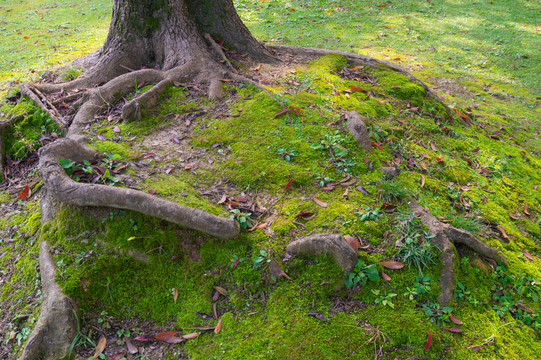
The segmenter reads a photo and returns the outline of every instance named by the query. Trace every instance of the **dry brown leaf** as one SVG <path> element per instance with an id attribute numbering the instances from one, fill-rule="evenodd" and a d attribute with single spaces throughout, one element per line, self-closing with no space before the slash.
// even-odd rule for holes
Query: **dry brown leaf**
<path id="1" fill-rule="evenodd" d="M 137 347 L 133 345 L 133 344 L 129 338 L 125 338 L 125 342 L 127 347 L 127 349 L 130 354 L 134 354 L 138 353 L 138 351 Z"/>
<path id="2" fill-rule="evenodd" d="M 438 151 L 437 148 L 435 144 L 431 142 L 430 144 L 430 148 L 434 151 Z"/>
<path id="3" fill-rule="evenodd" d="M 382 275 L 381 273 L 382 278 L 386 281 L 391 281 L 391 277 L 389 275 L 382 271 Z"/>
<path id="4" fill-rule="evenodd" d="M 107 339 L 102 335 L 99 340 L 95 350 L 94 354 L 92 358 L 95 359 L 105 350 L 107 342 Z"/>
<path id="5" fill-rule="evenodd" d="M 222 295 L 225 297 L 227 297 L 228 293 L 227 290 L 222 287 L 218 286 L 214 286 L 212 287 Z"/>
<path id="6" fill-rule="evenodd" d="M 504 238 L 508 240 L 509 238 L 509 237 L 506 233 L 504 228 L 501 224 L 500 226 L 499 224 L 498 229 L 501 233 L 503 237 Z"/>
<path id="7" fill-rule="evenodd" d="M 462 325 L 464 323 L 458 319 L 452 314 L 450 314 L 450 319 L 454 324 L 458 325 Z"/>
<path id="8" fill-rule="evenodd" d="M 421 187 L 424 187 L 426 180 L 424 176 L 422 174 L 421 176 Z"/>
<path id="9" fill-rule="evenodd" d="M 425 351 L 429 350 L 432 344 L 432 333 L 429 329 L 429 331 L 426 344 L 424 349 Z"/>
<path id="10" fill-rule="evenodd" d="M 211 300 L 213 301 L 211 302 L 215 302 L 218 301 L 220 294 L 218 291 L 215 291 L 213 296 Z"/>
<path id="11" fill-rule="evenodd" d="M 214 329 L 214 333 L 217 334 L 221 331 L 222 325 L 222 319 L 220 319 L 218 323 Z"/>
<path id="12" fill-rule="evenodd" d="M 155 334 L 155 339 L 156 341 L 165 342 L 171 344 L 176 344 L 184 341 L 185 340 L 176 336 L 179 333 L 176 331 L 170 331 L 168 332 L 163 332 L 156 335 Z"/>
<path id="13" fill-rule="evenodd" d="M 529 260 L 532 261 L 534 261 L 534 258 L 532 256 L 527 250 L 523 249 L 522 250 L 523 255 Z"/>
<path id="14" fill-rule="evenodd" d="M 452 327 L 444 330 L 454 333 L 462 333 L 462 330 L 458 328 L 454 327 Z"/>
<path id="15" fill-rule="evenodd" d="M 378 262 L 378 264 L 386 268 L 394 270 L 398 270 L 403 268 L 404 266 L 404 264 L 400 262 L 396 261 L 381 261 L 383 262 Z"/>
<path id="16" fill-rule="evenodd" d="M 199 333 L 194 333 L 196 332 L 188 334 L 182 336 L 183 339 L 185 340 L 194 339 L 198 337 L 199 337 Z"/>
<path id="17" fill-rule="evenodd" d="M 177 303 L 178 295 L 179 295 L 178 290 L 179 289 L 175 288 L 173 290 L 173 299 L 175 304 Z"/>
<path id="18" fill-rule="evenodd" d="M 355 250 L 357 250 L 361 248 L 361 246 L 358 240 L 352 236 L 348 235 L 345 235 L 344 238 L 349 245 Z"/>
<path id="19" fill-rule="evenodd" d="M 222 204 L 222 203 L 226 202 L 227 198 L 226 194 L 223 194 L 221 198 L 218 202 L 218 204 Z"/>
<path id="20" fill-rule="evenodd" d="M 260 64 L 258 65 L 252 69 L 254 71 L 258 71 L 262 68 L 262 64 Z"/>
<path id="21" fill-rule="evenodd" d="M 315 203 L 320 206 L 324 208 L 328 207 L 328 204 L 325 202 L 319 200 L 314 196 L 312 197 Z"/>
<path id="22" fill-rule="evenodd" d="M 530 216 L 530 214 L 528 210 L 528 204 L 526 203 L 524 207 L 524 213 L 529 216 Z"/>
<path id="23" fill-rule="evenodd" d="M 26 185 L 22 192 L 20 194 L 18 198 L 18 200 L 23 200 L 30 196 L 30 190 L 29 185 Z"/>

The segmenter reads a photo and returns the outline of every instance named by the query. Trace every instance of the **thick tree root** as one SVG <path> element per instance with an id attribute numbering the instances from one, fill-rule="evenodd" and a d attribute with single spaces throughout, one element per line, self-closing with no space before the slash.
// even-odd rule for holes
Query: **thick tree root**
<path id="1" fill-rule="evenodd" d="M 239 234 L 239 227 L 237 222 L 232 219 L 215 216 L 204 211 L 186 207 L 145 193 L 140 191 L 103 185 L 78 183 L 69 178 L 59 163 L 60 158 L 66 158 L 75 161 L 92 161 L 96 155 L 95 151 L 85 146 L 85 137 L 73 135 L 67 138 L 61 139 L 40 149 L 39 154 L 39 173 L 47 190 L 59 201 L 79 206 L 102 206 L 114 208 L 131 210 L 156 217 L 224 239 L 236 238 Z"/>
<path id="2" fill-rule="evenodd" d="M 400 66 L 386 61 L 366 56 L 332 50 L 298 47 L 282 45 L 267 46 L 279 53 L 287 53 L 293 55 L 297 55 L 301 54 L 308 57 L 317 57 L 334 54 L 342 55 L 355 65 L 358 66 L 362 65 L 374 68 L 379 68 L 384 67 L 392 70 L 406 76 L 409 80 L 422 86 L 425 90 L 427 96 L 433 99 L 443 106 L 449 118 L 453 119 L 453 112 L 437 94 L 433 91 L 422 81 Z"/>
<path id="3" fill-rule="evenodd" d="M 437 300 L 443 305 L 448 304 L 453 298 L 456 282 L 454 267 L 455 253 L 454 244 L 465 244 L 480 255 L 502 263 L 507 264 L 507 260 L 495 249 L 487 245 L 476 238 L 470 233 L 439 221 L 426 209 L 421 206 L 415 201 L 411 200 L 409 206 L 413 213 L 421 219 L 422 223 L 428 227 L 431 235 L 434 235 L 433 242 L 441 251 L 441 259 L 443 266 L 440 282 L 440 294 Z"/>
<path id="4" fill-rule="evenodd" d="M 356 252 L 346 241 L 340 234 L 317 234 L 304 237 L 294 241 L 287 246 L 286 251 L 286 260 L 299 255 L 318 255 L 326 253 L 333 257 L 335 261 L 344 271 L 351 272 L 355 266 L 358 260 L 358 256 Z"/>
<path id="5" fill-rule="evenodd" d="M 55 264 L 48 245 L 44 240 L 40 245 L 39 261 L 40 267 L 43 300 L 40 315 L 37 323 L 32 333 L 29 338 L 21 356 L 18 360 L 33 360 L 37 359 L 52 360 L 57 360 L 64 357 L 68 352 L 71 343 L 77 332 L 77 320 L 76 313 L 77 309 L 75 305 L 67 296 L 63 294 L 58 284 L 54 281 L 56 269 Z"/>

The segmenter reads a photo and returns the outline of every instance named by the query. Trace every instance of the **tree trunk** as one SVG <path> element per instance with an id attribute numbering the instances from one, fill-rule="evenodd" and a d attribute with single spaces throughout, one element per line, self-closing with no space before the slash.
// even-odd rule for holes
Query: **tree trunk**
<path id="1" fill-rule="evenodd" d="M 105 82 L 123 73 L 144 67 L 164 70 L 168 70 L 195 61 L 204 67 L 206 60 L 213 58 L 205 41 L 205 34 L 209 34 L 216 40 L 222 40 L 231 48 L 242 54 L 246 53 L 257 60 L 272 61 L 273 57 L 250 33 L 240 19 L 231 0 L 115 0 L 108 36 L 96 59 L 93 70 L 88 74 L 100 82 Z"/>

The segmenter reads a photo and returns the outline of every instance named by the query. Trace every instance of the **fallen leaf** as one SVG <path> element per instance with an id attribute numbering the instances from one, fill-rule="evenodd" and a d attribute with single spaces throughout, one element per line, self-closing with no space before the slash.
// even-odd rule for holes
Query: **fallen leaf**
<path id="1" fill-rule="evenodd" d="M 254 71 L 258 71 L 262 68 L 262 64 L 260 64 L 258 65 L 252 69 Z"/>
<path id="2" fill-rule="evenodd" d="M 194 333 L 187 334 L 182 336 L 183 339 L 185 340 L 194 339 L 198 337 L 199 337 L 199 333 L 194 332 Z"/>
<path id="3" fill-rule="evenodd" d="M 306 220 L 308 218 L 312 217 L 314 214 L 310 212 L 306 211 L 302 211 L 294 217 L 297 219 L 300 217 Z"/>
<path id="4" fill-rule="evenodd" d="M 130 340 L 129 338 L 125 338 L 125 342 L 129 353 L 131 354 L 135 354 L 138 353 L 138 349 L 133 344 Z"/>
<path id="5" fill-rule="evenodd" d="M 214 293 L 214 294 L 211 300 L 213 301 L 211 302 L 215 302 L 218 301 L 220 294 L 217 290 Z"/>
<path id="6" fill-rule="evenodd" d="M 422 174 L 421 176 L 421 187 L 424 187 L 426 180 L 424 176 Z"/>
<path id="7" fill-rule="evenodd" d="M 498 229 L 501 233 L 503 237 L 503 238 L 508 240 L 509 238 L 510 237 L 506 234 L 505 230 L 501 224 L 500 226 L 499 224 Z"/>
<path id="8" fill-rule="evenodd" d="M 151 335 L 141 335 L 139 336 L 138 336 L 133 340 L 145 342 L 155 341 L 155 337 Z"/>
<path id="9" fill-rule="evenodd" d="M 106 137 L 101 134 L 99 134 L 98 133 L 97 138 L 102 141 L 106 141 L 107 139 Z"/>
<path id="10" fill-rule="evenodd" d="M 372 141 L 371 140 L 371 144 L 374 148 L 375 147 L 380 150 L 383 150 L 381 146 L 379 145 L 381 144 L 376 143 Z"/>
<path id="11" fill-rule="evenodd" d="M 340 185 L 344 187 L 347 187 L 353 185 L 358 181 L 354 179 L 346 182 L 341 183 Z"/>
<path id="12" fill-rule="evenodd" d="M 30 194 L 30 190 L 29 185 L 26 185 L 22 192 L 20 194 L 18 198 L 18 200 L 23 200 L 27 198 Z"/>
<path id="13" fill-rule="evenodd" d="M 151 195 L 155 195 L 156 194 L 156 190 L 152 189 L 150 189 L 149 192 Z"/>
<path id="14" fill-rule="evenodd" d="M 324 208 L 328 207 L 328 204 L 324 202 L 319 200 L 314 196 L 312 197 L 315 203 L 320 206 Z"/>
<path id="15" fill-rule="evenodd" d="M 326 318 L 321 312 L 317 311 L 310 311 L 312 312 L 308 312 L 308 315 L 316 317 L 319 320 L 323 322 L 326 322 L 327 320 Z"/>
<path id="16" fill-rule="evenodd" d="M 382 278 L 386 281 L 391 281 L 391 277 L 389 275 L 382 271 L 382 275 L 381 273 Z"/>
<path id="17" fill-rule="evenodd" d="M 444 330 L 454 333 L 462 333 L 462 330 L 458 328 L 454 327 L 452 327 Z"/>
<path id="18" fill-rule="evenodd" d="M 222 287 L 218 286 L 214 286 L 212 287 L 222 295 L 225 297 L 227 297 L 228 293 L 227 290 Z"/>
<path id="19" fill-rule="evenodd" d="M 348 235 L 345 235 L 344 238 L 351 247 L 355 250 L 357 250 L 361 248 L 361 246 L 358 240 L 352 236 Z"/>
<path id="20" fill-rule="evenodd" d="M 470 350 L 475 351 L 476 351 L 476 352 L 481 350 L 482 348 L 482 346 L 478 345 L 477 346 L 473 346 L 469 348 Z"/>
<path id="21" fill-rule="evenodd" d="M 112 131 L 116 133 L 120 133 L 121 131 L 119 127 L 118 126 L 114 126 L 112 129 Z"/>
<path id="22" fill-rule="evenodd" d="M 236 268 L 238 265 L 240 261 L 240 259 L 238 256 L 237 258 L 232 265 L 232 268 L 233 270 L 236 269 Z"/>
<path id="23" fill-rule="evenodd" d="M 430 142 L 430 148 L 434 151 L 438 151 L 436 145 L 434 143 Z"/>
<path id="24" fill-rule="evenodd" d="M 218 323 L 214 329 L 214 333 L 217 334 L 221 331 L 222 325 L 222 319 L 220 319 Z"/>
<path id="25" fill-rule="evenodd" d="M 523 255 L 529 260 L 532 261 L 534 261 L 534 258 L 532 256 L 527 250 L 523 249 L 522 250 Z"/>
<path id="26" fill-rule="evenodd" d="M 530 216 L 530 214 L 528 210 L 528 204 L 526 203 L 524 207 L 524 213 L 529 216 Z"/>
<path id="27" fill-rule="evenodd" d="M 508 215 L 514 220 L 518 220 L 520 219 L 510 212 L 508 212 Z"/>
<path id="28" fill-rule="evenodd" d="M 107 339 L 102 335 L 99 340 L 97 345 L 93 356 L 92 359 L 95 359 L 105 350 L 107 342 Z"/>
<path id="29" fill-rule="evenodd" d="M 217 320 L 218 319 L 217 310 L 217 303 L 213 303 L 212 306 L 214 320 Z"/>
<path id="30" fill-rule="evenodd" d="M 395 61 L 399 61 L 402 60 L 398 57 L 391 60 Z"/>
<path id="31" fill-rule="evenodd" d="M 120 352 L 116 354 L 112 357 L 112 360 L 118 360 L 122 358 L 126 355 L 124 352 Z"/>
<path id="32" fill-rule="evenodd" d="M 223 194 L 221 198 L 218 202 L 218 204 L 220 204 L 224 203 L 227 199 L 227 198 L 226 194 Z"/>
<path id="33" fill-rule="evenodd" d="M 179 333 L 176 331 L 170 331 L 168 332 L 163 332 L 156 335 L 155 338 L 156 341 L 165 342 L 171 344 L 176 344 L 181 342 L 185 340 L 176 336 Z"/>
<path id="34" fill-rule="evenodd" d="M 178 297 L 178 290 L 179 289 L 175 288 L 173 290 L 173 299 L 175 304 L 176 304 Z"/>
<path id="35" fill-rule="evenodd" d="M 288 182 L 285 187 L 285 191 L 289 190 L 291 187 L 294 179 L 292 177 Z"/>
<path id="36" fill-rule="evenodd" d="M 386 268 L 394 270 L 398 270 L 403 268 L 404 266 L 404 264 L 400 262 L 396 261 L 381 261 L 383 262 L 378 262 L 378 264 Z"/>
<path id="37" fill-rule="evenodd" d="M 426 344 L 424 349 L 425 351 L 429 350 L 432 344 L 432 333 L 433 332 L 429 331 Z"/>
<path id="38" fill-rule="evenodd" d="M 202 313 L 195 311 L 195 314 L 200 318 L 204 320 L 213 320 L 213 317 L 210 315 L 203 313 Z"/>
<path id="39" fill-rule="evenodd" d="M 356 189 L 365 195 L 370 196 L 371 194 L 362 186 L 357 186 Z"/>
<path id="40" fill-rule="evenodd" d="M 452 314 L 450 314 L 450 319 L 454 324 L 458 325 L 462 325 L 464 323 L 458 319 Z"/>

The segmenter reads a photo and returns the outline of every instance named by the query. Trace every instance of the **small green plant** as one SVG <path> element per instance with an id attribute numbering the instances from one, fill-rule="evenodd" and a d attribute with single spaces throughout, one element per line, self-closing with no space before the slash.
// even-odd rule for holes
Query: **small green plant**
<path id="1" fill-rule="evenodd" d="M 259 255 L 253 259 L 253 267 L 256 271 L 257 270 L 270 263 L 271 260 L 266 250 L 260 250 Z"/>
<path id="2" fill-rule="evenodd" d="M 411 195 L 411 193 L 406 187 L 404 183 L 400 180 L 395 179 L 389 180 L 382 180 L 380 185 L 381 187 L 381 198 L 384 202 L 391 203 L 395 202 L 400 201 Z"/>
<path id="3" fill-rule="evenodd" d="M 420 274 L 422 274 L 423 269 L 435 263 L 434 259 L 436 246 L 430 241 L 434 236 L 427 233 L 423 228 L 420 219 L 413 214 L 409 213 L 398 213 L 398 228 L 403 237 L 402 244 L 399 251 L 399 256 L 403 261 L 407 262 L 409 266 L 416 266 L 419 270 Z"/>
<path id="4" fill-rule="evenodd" d="M 231 212 L 230 219 L 235 219 L 239 224 L 241 229 L 244 230 L 249 229 L 253 227 L 253 222 L 251 218 L 250 219 L 251 213 L 243 213 L 238 209 L 234 209 L 229 211 Z"/>
<path id="5" fill-rule="evenodd" d="M 32 331 L 30 328 L 24 327 L 23 327 L 20 332 L 18 332 L 16 336 L 17 344 L 20 346 L 22 342 L 27 340 Z"/>
<path id="6" fill-rule="evenodd" d="M 430 281 L 431 277 L 427 276 L 418 275 L 413 286 L 414 287 L 406 287 L 407 291 L 402 295 L 410 300 L 414 300 L 417 296 L 428 293 L 430 290 Z"/>
<path id="7" fill-rule="evenodd" d="M 323 173 L 317 173 L 316 176 L 316 180 L 317 180 L 320 187 L 324 187 L 329 183 L 333 182 L 334 180 L 334 179 L 324 175 Z"/>
<path id="8" fill-rule="evenodd" d="M 76 162 L 68 159 L 62 158 L 59 160 L 59 164 L 65 169 L 67 175 L 72 177 L 76 181 L 93 182 L 91 183 L 99 182 L 110 185 L 114 185 L 120 182 L 120 178 L 113 175 L 115 169 L 121 164 L 119 155 L 105 154 L 105 156 L 100 162 L 93 164 L 86 160 L 81 163 Z"/>
<path id="9" fill-rule="evenodd" d="M 312 149 L 324 151 L 328 152 L 330 161 L 333 165 L 336 173 L 340 174 L 353 172 L 353 167 L 357 165 L 357 162 L 350 158 L 351 152 L 342 145 L 347 141 L 340 133 L 338 130 L 334 132 L 329 134 L 325 134 L 323 139 L 318 143 L 313 143 L 311 146 Z"/>
<path id="10" fill-rule="evenodd" d="M 380 282 L 380 277 L 375 264 L 365 266 L 363 260 L 359 259 L 352 272 L 350 273 L 346 273 L 345 287 L 348 289 L 354 288 L 358 285 L 362 286 L 366 285 L 368 280 L 375 282 Z"/>
<path id="11" fill-rule="evenodd" d="M 117 345 L 121 346 L 125 344 L 125 339 L 122 338 L 130 338 L 131 336 L 131 332 L 128 330 L 123 329 L 119 329 L 116 333 L 119 339 L 116 341 Z"/>
<path id="12" fill-rule="evenodd" d="M 61 76 L 62 81 L 67 82 L 75 79 L 81 75 L 81 70 L 76 67 L 72 66 L 65 69 L 64 70 Z"/>
<path id="13" fill-rule="evenodd" d="M 82 333 L 80 324 L 79 319 L 76 312 L 74 310 L 74 314 L 77 322 L 77 332 L 70 345 L 68 353 L 68 358 L 71 358 L 74 350 L 76 348 L 80 346 L 89 347 L 95 348 L 96 346 L 95 342 L 88 336 L 86 334 Z"/>
<path id="14" fill-rule="evenodd" d="M 388 306 L 394 309 L 394 305 L 391 300 L 394 297 L 398 295 L 395 293 L 390 293 L 384 292 L 384 294 L 380 295 L 381 291 L 373 288 L 372 293 L 378 297 L 375 301 L 376 304 L 381 304 L 385 306 Z"/>
<path id="15" fill-rule="evenodd" d="M 445 322 L 450 322 L 450 315 L 454 309 L 451 307 L 442 307 L 437 302 L 429 302 L 423 305 L 422 304 L 422 309 L 425 315 L 429 317 L 431 322 L 434 322 L 441 326 Z"/>
<path id="16" fill-rule="evenodd" d="M 298 155 L 297 151 L 294 149 L 277 148 L 277 153 L 280 157 L 282 159 L 288 162 L 290 162 L 291 161 L 293 157 L 297 157 Z"/>
<path id="17" fill-rule="evenodd" d="M 474 306 L 475 306 L 479 305 L 479 301 L 472 295 L 470 289 L 463 284 L 459 281 L 458 280 L 457 287 L 454 294 L 454 298 L 460 301 L 466 301 Z"/>
<path id="18" fill-rule="evenodd" d="M 380 209 L 378 208 L 371 208 L 367 206 L 364 206 L 364 207 L 366 211 L 364 212 L 356 212 L 355 215 L 357 215 L 362 222 L 369 221 L 373 221 L 377 222 L 385 216 L 379 213 Z"/>

